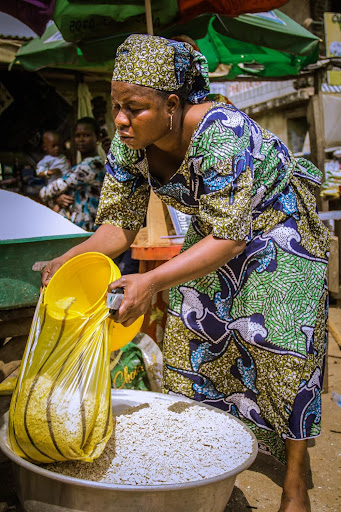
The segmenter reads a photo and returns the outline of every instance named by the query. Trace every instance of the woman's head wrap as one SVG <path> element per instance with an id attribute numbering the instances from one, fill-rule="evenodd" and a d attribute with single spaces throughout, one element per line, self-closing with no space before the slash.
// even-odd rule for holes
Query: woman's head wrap
<path id="1" fill-rule="evenodd" d="M 136 34 L 128 37 L 123 44 L 118 47 L 117 51 L 112 80 L 150 87 L 162 91 L 175 92 L 185 86 L 188 92 L 188 101 L 192 103 L 201 103 L 209 92 L 208 64 L 206 59 L 201 53 L 194 50 L 190 44 L 166 39 L 161 37 L 141 34 Z"/>

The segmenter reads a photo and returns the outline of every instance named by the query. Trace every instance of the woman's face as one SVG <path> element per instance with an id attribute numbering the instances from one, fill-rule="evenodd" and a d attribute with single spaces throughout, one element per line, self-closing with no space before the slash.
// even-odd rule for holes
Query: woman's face
<path id="1" fill-rule="evenodd" d="M 130 84 L 124 82 L 112 81 L 112 109 L 114 121 L 119 135 L 122 142 L 132 149 L 141 149 L 151 145 L 162 139 L 169 134 L 170 118 L 167 108 L 167 102 L 157 92 L 150 88 L 142 86 Z"/>
<path id="2" fill-rule="evenodd" d="M 94 131 L 91 125 L 85 124 L 77 124 L 75 129 L 74 136 L 74 142 L 77 150 L 81 152 L 82 158 L 86 158 L 88 156 L 94 156 L 97 152 L 97 136 Z"/>

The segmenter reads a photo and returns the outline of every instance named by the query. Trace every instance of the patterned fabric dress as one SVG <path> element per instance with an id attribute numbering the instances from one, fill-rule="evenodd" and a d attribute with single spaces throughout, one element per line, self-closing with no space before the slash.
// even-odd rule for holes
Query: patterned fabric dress
<path id="1" fill-rule="evenodd" d="M 183 248 L 183 252 L 210 233 L 219 238 L 248 241 L 244 252 L 224 266 L 202 278 L 196 279 L 172 288 L 164 344 L 164 390 L 215 406 L 231 413 L 246 423 L 256 433 L 260 448 L 285 462 L 285 438 L 304 439 L 317 436 L 320 432 L 321 414 L 321 395 L 326 344 L 326 327 L 328 303 L 326 272 L 329 244 L 329 233 L 317 216 L 314 189 L 320 182 L 320 171 L 308 161 L 295 158 L 277 137 L 263 129 L 232 105 L 214 102 L 195 131 L 182 165 L 165 186 L 149 175 L 145 151 L 129 149 L 116 138 L 113 142 L 96 223 L 111 223 L 127 229 L 139 229 L 146 211 L 150 186 L 164 202 L 193 217 Z"/>
<path id="2" fill-rule="evenodd" d="M 39 194 L 42 200 L 46 203 L 51 199 L 57 197 L 61 194 L 66 194 L 73 195 L 74 199 L 74 203 L 68 208 L 62 208 L 59 213 L 84 230 L 91 232 L 96 230 L 95 221 L 101 189 L 105 174 L 104 162 L 100 156 L 92 156 L 84 159 L 61 178 L 55 180 L 41 189 Z"/>

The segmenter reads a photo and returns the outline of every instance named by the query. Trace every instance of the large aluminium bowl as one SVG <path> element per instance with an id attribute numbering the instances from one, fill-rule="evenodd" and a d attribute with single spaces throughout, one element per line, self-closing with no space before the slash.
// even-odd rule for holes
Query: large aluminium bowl
<path id="1" fill-rule="evenodd" d="M 8 413 L 3 416 L 0 434 L 0 448 L 13 464 L 16 491 L 24 510 L 28 512 L 209 512 L 223 512 L 232 492 L 237 474 L 248 468 L 254 460 L 257 454 L 257 442 L 255 436 L 242 422 L 230 416 L 244 428 L 252 437 L 253 443 L 252 452 L 245 461 L 234 469 L 216 477 L 178 484 L 140 486 L 132 485 L 108 484 L 74 478 L 55 473 L 28 462 L 15 454 L 8 445 L 7 437 Z M 179 401 L 194 403 L 199 406 L 211 409 L 222 414 L 228 414 L 217 409 L 185 398 L 169 395 L 149 392 L 130 390 L 112 390 L 113 413 L 119 413 L 128 407 L 135 406 L 158 399 L 173 403 Z"/>

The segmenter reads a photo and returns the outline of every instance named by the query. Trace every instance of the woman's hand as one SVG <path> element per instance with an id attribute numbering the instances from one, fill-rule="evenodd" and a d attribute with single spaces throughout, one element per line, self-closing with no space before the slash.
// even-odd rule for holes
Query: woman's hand
<path id="1" fill-rule="evenodd" d="M 119 309 L 113 317 L 115 321 L 120 323 L 126 327 L 130 326 L 138 318 L 146 313 L 150 305 L 153 293 L 153 285 L 147 272 L 146 274 L 129 274 L 112 283 L 108 287 L 108 292 L 112 292 L 114 289 L 122 287 L 124 290 L 124 297 Z"/>
<path id="2" fill-rule="evenodd" d="M 66 208 L 70 206 L 70 205 L 74 203 L 74 197 L 70 195 L 64 194 L 62 194 L 57 197 L 53 200 L 62 208 Z"/>
<path id="3" fill-rule="evenodd" d="M 63 265 L 64 261 L 60 257 L 52 260 L 44 267 L 41 273 L 41 283 L 42 287 L 48 285 L 48 283 L 57 270 Z"/>

